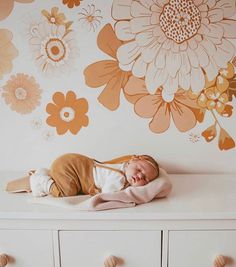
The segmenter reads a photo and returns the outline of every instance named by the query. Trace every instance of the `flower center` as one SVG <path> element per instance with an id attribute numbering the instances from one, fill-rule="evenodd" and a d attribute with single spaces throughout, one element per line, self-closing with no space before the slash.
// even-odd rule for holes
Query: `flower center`
<path id="1" fill-rule="evenodd" d="M 170 0 L 168 4 L 165 5 L 160 16 L 160 25 L 165 34 L 168 38 L 173 40 L 177 43 L 181 43 L 189 39 L 196 34 L 201 24 L 201 17 L 200 12 L 193 2 L 192 0 Z"/>
<path id="2" fill-rule="evenodd" d="M 91 23 L 92 21 L 93 23 L 94 17 L 95 16 L 90 15 L 88 16 L 87 17 L 87 21 Z"/>
<path id="3" fill-rule="evenodd" d="M 38 24 L 35 24 L 33 25 L 29 28 L 30 35 L 31 34 L 34 36 L 38 34 Z"/>
<path id="4" fill-rule="evenodd" d="M 17 89 L 16 87 L 15 94 L 15 95 L 18 100 L 22 100 L 26 99 L 27 95 L 27 91 L 23 88 L 22 87 L 18 87 Z"/>
<path id="5" fill-rule="evenodd" d="M 55 17 L 52 16 L 50 19 L 50 22 L 54 24 L 56 21 Z"/>
<path id="6" fill-rule="evenodd" d="M 70 107 L 66 107 L 62 108 L 60 112 L 60 116 L 62 120 L 68 122 L 72 121 L 75 117 L 75 111 Z"/>
<path id="7" fill-rule="evenodd" d="M 57 38 L 50 38 L 46 43 L 44 48 L 47 56 L 51 61 L 55 62 L 59 62 L 65 59 L 67 53 L 66 44 L 61 40 Z"/>

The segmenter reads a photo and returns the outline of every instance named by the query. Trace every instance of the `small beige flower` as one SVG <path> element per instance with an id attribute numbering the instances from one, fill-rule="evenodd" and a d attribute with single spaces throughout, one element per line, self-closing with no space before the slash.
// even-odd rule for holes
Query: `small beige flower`
<path id="1" fill-rule="evenodd" d="M 12 67 L 12 62 L 18 55 L 18 51 L 15 47 L 11 41 L 12 41 L 13 36 L 11 32 L 9 30 L 5 29 L 0 29 L 0 79 L 2 79 L 3 75 L 11 72 L 13 65 Z"/>
<path id="2" fill-rule="evenodd" d="M 3 86 L 3 91 L 2 96 L 5 100 L 6 104 L 10 105 L 11 109 L 21 114 L 25 114 L 30 113 L 38 106 L 40 105 L 41 94 L 42 90 L 39 88 L 39 84 L 35 81 L 34 77 L 22 73 L 18 73 L 18 74 L 11 76 L 11 79 L 7 81 L 7 82 L 5 86 Z"/>
<path id="3" fill-rule="evenodd" d="M 82 23 L 82 26 L 85 26 L 88 31 L 91 31 L 91 29 L 95 32 L 96 29 L 100 23 L 102 18 L 104 18 L 100 15 L 101 11 L 101 10 L 95 8 L 95 5 L 92 4 L 87 6 L 87 9 L 83 8 L 83 12 L 78 13 L 79 17 L 79 21 L 83 22 Z"/>

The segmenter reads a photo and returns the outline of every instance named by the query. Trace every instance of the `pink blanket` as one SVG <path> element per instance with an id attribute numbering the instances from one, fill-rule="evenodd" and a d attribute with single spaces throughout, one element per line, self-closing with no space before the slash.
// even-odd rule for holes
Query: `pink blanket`
<path id="1" fill-rule="evenodd" d="M 170 192 L 172 188 L 172 185 L 165 170 L 160 169 L 160 174 L 159 178 L 154 180 L 148 184 L 144 186 L 138 187 L 129 187 L 124 190 L 118 192 L 112 193 L 103 193 L 96 195 L 89 199 L 89 210 L 103 210 L 121 208 L 132 207 L 138 204 L 146 203 L 156 198 L 162 198 L 167 196 Z"/>

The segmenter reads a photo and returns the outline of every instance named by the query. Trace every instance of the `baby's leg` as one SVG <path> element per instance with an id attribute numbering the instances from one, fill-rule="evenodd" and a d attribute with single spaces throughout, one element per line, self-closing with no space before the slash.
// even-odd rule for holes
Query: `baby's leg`
<path id="1" fill-rule="evenodd" d="M 56 197 L 62 197 L 73 196 L 78 195 L 81 190 L 81 186 L 76 174 L 71 167 L 71 164 L 70 155 L 67 154 L 60 157 L 53 162 L 51 167 L 50 170 L 50 175 L 54 182 L 51 186 L 50 189 L 49 193 L 52 195 Z"/>
<path id="2" fill-rule="evenodd" d="M 50 188 L 53 183 L 53 181 L 49 175 L 49 170 L 45 169 L 38 169 L 31 173 L 29 180 L 30 180 L 30 186 L 33 196 L 38 197 L 40 197 L 48 195 L 49 193 Z"/>

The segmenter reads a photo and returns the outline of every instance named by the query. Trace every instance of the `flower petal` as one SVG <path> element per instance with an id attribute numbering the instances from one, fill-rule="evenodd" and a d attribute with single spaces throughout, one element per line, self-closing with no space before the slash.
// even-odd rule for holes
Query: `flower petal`
<path id="1" fill-rule="evenodd" d="M 130 24 L 131 30 L 133 33 L 138 33 L 143 31 L 152 30 L 157 26 L 155 25 L 150 24 L 150 18 L 148 17 L 140 17 L 138 18 L 134 18 L 130 20 Z"/>
<path id="2" fill-rule="evenodd" d="M 139 46 L 148 46 L 152 41 L 153 43 L 153 39 L 155 42 L 154 37 L 152 31 L 146 31 L 144 32 L 139 33 L 135 35 L 134 35 L 137 42 Z"/>
<path id="3" fill-rule="evenodd" d="M 198 45 L 197 50 L 196 48 L 196 53 L 198 56 L 200 66 L 204 68 L 205 67 L 209 64 L 210 60 L 209 56 L 206 51 L 201 45 Z"/>
<path id="4" fill-rule="evenodd" d="M 204 137 L 207 142 L 211 142 L 216 136 L 216 134 L 217 134 L 215 125 L 213 125 L 209 127 L 204 131 L 203 131 L 201 135 Z"/>
<path id="5" fill-rule="evenodd" d="M 181 62 L 181 67 L 180 71 L 184 74 L 190 73 L 191 66 L 189 60 L 188 55 L 187 57 L 187 53 L 183 52 L 181 52 L 181 60 L 182 64 Z"/>
<path id="6" fill-rule="evenodd" d="M 141 117 L 146 118 L 150 118 L 154 116 L 154 115 L 162 104 L 161 102 L 161 98 L 159 96 L 155 95 L 147 95 L 143 97 L 136 102 L 134 108 L 135 113 Z"/>
<path id="7" fill-rule="evenodd" d="M 151 131 L 155 133 L 162 133 L 166 131 L 169 128 L 170 124 L 170 114 L 169 105 L 164 102 L 161 106 L 159 106 L 158 110 L 152 120 L 149 125 Z"/>
<path id="8" fill-rule="evenodd" d="M 57 93 L 54 93 L 53 98 L 52 96 L 54 103 L 58 106 L 64 106 L 65 101 L 65 97 L 63 93 L 59 92 L 55 92 Z"/>
<path id="9" fill-rule="evenodd" d="M 194 52 L 196 51 L 194 51 L 189 48 L 187 51 L 187 56 L 188 54 L 189 61 L 192 67 L 198 68 L 199 67 L 199 63 L 197 54 Z"/>
<path id="10" fill-rule="evenodd" d="M 98 99 L 99 102 L 107 108 L 111 110 L 115 110 L 119 107 L 120 101 L 120 93 L 121 89 L 122 79 L 121 72 L 120 74 L 111 78 L 102 92 L 99 96 Z"/>
<path id="11" fill-rule="evenodd" d="M 56 126 L 56 130 L 58 135 L 62 135 L 66 133 L 69 129 L 68 128 L 69 125 L 67 124 L 70 124 L 61 120 L 60 123 L 59 122 Z"/>
<path id="12" fill-rule="evenodd" d="M 61 123 L 62 122 L 58 115 L 52 114 L 54 115 L 51 115 L 47 118 L 46 123 L 51 126 L 54 127 Z"/>
<path id="13" fill-rule="evenodd" d="M 210 21 L 210 22 L 214 23 L 217 22 L 222 21 L 224 17 L 223 10 L 218 8 L 218 9 L 216 8 L 214 9 L 212 9 L 208 11 L 208 17 Z"/>
<path id="14" fill-rule="evenodd" d="M 222 39 L 221 44 L 217 46 L 218 49 L 216 54 L 212 56 L 218 66 L 221 68 L 227 68 L 227 64 L 233 57 L 235 53 L 235 48 L 231 42 L 225 39 Z"/>
<path id="15" fill-rule="evenodd" d="M 223 34 L 225 38 L 231 38 L 229 39 L 236 38 L 236 30 L 235 32 L 236 25 L 236 21 L 234 20 L 227 20 L 225 19 L 218 23 L 224 30 L 224 33 Z"/>
<path id="16" fill-rule="evenodd" d="M 140 0 L 141 4 L 147 8 L 150 9 L 152 5 L 153 5 L 155 1 L 151 0 Z"/>
<path id="17" fill-rule="evenodd" d="M 201 68 L 192 68 L 191 71 L 191 88 L 193 92 L 197 93 L 201 91 L 204 87 L 205 83 L 205 77 L 203 72 Z"/>
<path id="18" fill-rule="evenodd" d="M 156 90 L 158 88 L 166 82 L 168 75 L 166 70 L 164 69 L 158 69 L 156 68 L 154 63 L 153 62 L 149 64 L 145 78 L 145 82 L 148 90 L 150 93 L 154 93 Z"/>
<path id="19" fill-rule="evenodd" d="M 233 111 L 233 107 L 230 105 L 225 105 L 224 110 L 221 112 L 221 116 L 226 117 L 230 117 L 232 115 Z"/>
<path id="20" fill-rule="evenodd" d="M 174 53 L 170 51 L 167 52 L 166 61 L 166 67 L 168 70 L 169 75 L 173 78 L 176 77 L 176 74 L 179 69 L 180 69 L 181 63 L 181 55 L 180 57 L 179 53 Z"/>
<path id="21" fill-rule="evenodd" d="M 216 86 L 219 92 L 220 90 L 221 94 L 223 92 L 229 87 L 229 81 L 222 76 L 220 75 L 218 75 L 216 81 Z"/>
<path id="22" fill-rule="evenodd" d="M 135 74 L 133 75 L 139 78 L 141 78 L 145 76 L 147 68 L 147 63 L 143 61 L 142 57 L 140 56 L 135 62 L 132 69 L 132 73 Z"/>
<path id="23" fill-rule="evenodd" d="M 112 10 L 112 17 L 116 20 L 130 19 L 132 18 L 131 13 L 131 8 L 132 0 L 115 0 L 113 1 Z"/>
<path id="24" fill-rule="evenodd" d="M 207 104 L 207 100 L 208 100 L 205 94 L 203 93 L 201 93 L 198 98 L 197 101 L 197 105 L 198 103 L 199 107 L 204 108 L 206 108 Z"/>
<path id="25" fill-rule="evenodd" d="M 134 42 L 130 42 L 119 47 L 117 51 L 117 57 L 120 62 L 125 65 L 129 64 L 135 60 L 135 58 L 137 58 L 141 52 L 141 49 L 136 42 L 137 41 L 132 41 Z"/>
<path id="26" fill-rule="evenodd" d="M 55 114 L 59 113 L 60 109 L 57 105 L 50 103 L 48 103 L 46 107 L 46 109 L 47 113 L 51 114 Z"/>
<path id="27" fill-rule="evenodd" d="M 9 0 L 7 1 L 0 1 L 0 20 L 2 20 L 9 16 L 10 12 L 11 13 L 14 6 L 14 0 Z"/>
<path id="28" fill-rule="evenodd" d="M 72 91 L 68 91 L 66 95 L 65 104 L 65 106 L 69 105 L 74 102 L 76 101 L 76 94 Z"/>
<path id="29" fill-rule="evenodd" d="M 224 18 L 228 18 L 235 14 L 235 1 L 227 0 L 220 0 L 216 2 L 215 8 L 218 8 L 223 10 L 224 14 Z"/>
<path id="30" fill-rule="evenodd" d="M 84 98 L 80 98 L 75 100 L 73 105 L 72 106 L 73 108 L 80 117 L 82 113 L 83 115 L 88 112 L 88 103 L 86 99 Z"/>
<path id="31" fill-rule="evenodd" d="M 130 76 L 129 80 L 128 81 L 125 86 L 124 91 L 126 94 L 131 95 L 144 94 L 148 94 L 145 83 L 143 79 L 136 78 L 135 76 Z"/>
<path id="32" fill-rule="evenodd" d="M 79 121 L 75 119 L 74 120 L 70 122 L 68 126 L 68 130 L 73 134 L 76 135 L 82 127 L 82 125 L 81 121 Z"/>
<path id="33" fill-rule="evenodd" d="M 192 110 L 188 107 L 180 103 L 178 103 L 174 101 L 170 106 L 171 112 L 172 117 L 175 124 L 178 130 L 182 132 L 185 132 L 193 128 L 196 124 L 196 119 L 194 114 Z"/>
<path id="34" fill-rule="evenodd" d="M 229 79 L 233 78 L 234 74 L 234 68 L 233 64 L 229 63 L 228 64 L 228 65 L 226 69 L 223 68 L 222 70 L 221 68 L 219 72 L 221 76 L 227 78 L 225 79 Z"/>
<path id="35" fill-rule="evenodd" d="M 131 32 L 130 23 L 129 21 L 118 21 L 115 25 L 115 31 L 117 38 L 118 38 L 123 41 L 127 41 L 131 40 L 135 38 L 135 34 Z"/>
<path id="36" fill-rule="evenodd" d="M 222 39 L 224 32 L 223 28 L 224 30 L 224 28 L 217 24 L 214 24 L 212 23 L 208 25 L 209 32 L 208 32 L 207 36 L 210 37 L 220 39 Z"/>
<path id="37" fill-rule="evenodd" d="M 178 77 L 179 77 L 179 81 L 178 81 L 181 88 L 186 89 L 184 90 L 188 90 L 190 87 L 190 74 L 183 74 L 182 71 L 180 71 Z"/>
<path id="38" fill-rule="evenodd" d="M 119 71 L 118 64 L 118 63 L 112 60 L 104 60 L 102 61 L 96 62 L 90 65 L 84 70 L 85 82 L 88 86 L 94 88 L 99 87 L 105 84 Z"/>
<path id="39" fill-rule="evenodd" d="M 169 75 L 166 81 L 163 85 L 163 90 L 164 90 L 166 94 L 173 95 L 178 89 L 178 79 L 179 79 L 177 75 L 176 78 L 173 78 L 170 76 Z"/>
<path id="40" fill-rule="evenodd" d="M 212 81 L 213 80 L 214 80 L 218 73 L 218 69 L 214 61 L 210 61 L 208 66 L 203 69 L 205 70 L 208 80 Z"/>
<path id="41" fill-rule="evenodd" d="M 231 149 L 235 147 L 235 143 L 231 136 L 222 128 L 220 130 L 220 134 L 219 138 L 218 145 L 221 151 L 222 150 L 227 150 Z"/>
<path id="42" fill-rule="evenodd" d="M 149 7 L 145 7 L 145 6 L 135 1 L 133 1 L 131 5 L 131 13 L 132 17 L 150 16 L 151 16 L 152 12 L 150 11 Z M 151 1 L 152 3 L 153 5 L 153 1 Z"/>
<path id="43" fill-rule="evenodd" d="M 143 49 L 141 56 L 143 58 L 144 62 L 149 63 L 153 61 L 159 51 L 161 52 L 159 53 L 165 52 L 163 51 L 164 50 L 160 51 L 161 45 L 157 42 L 154 40 L 153 42 L 148 45 L 148 46 L 144 48 L 146 49 Z"/>
<path id="44" fill-rule="evenodd" d="M 111 24 L 106 24 L 99 33 L 97 39 L 97 43 L 99 48 L 105 53 L 116 59 L 116 54 L 118 47 L 123 43 L 119 40 L 118 40 L 112 27 Z"/>
<path id="45" fill-rule="evenodd" d="M 156 56 L 155 63 L 156 68 L 162 69 L 165 68 L 166 64 L 166 57 L 167 51 L 162 49 L 160 49 Z"/>

